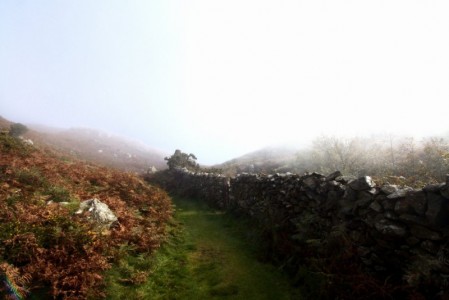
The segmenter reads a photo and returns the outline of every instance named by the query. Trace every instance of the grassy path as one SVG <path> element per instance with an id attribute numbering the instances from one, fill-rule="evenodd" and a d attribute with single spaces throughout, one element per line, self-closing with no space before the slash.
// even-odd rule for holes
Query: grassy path
<path id="1" fill-rule="evenodd" d="M 138 270 L 151 269 L 147 283 L 137 286 L 129 286 L 115 282 L 108 282 L 110 299 L 259 299 L 299 299 L 290 287 L 287 278 L 271 265 L 259 262 L 255 257 L 253 246 L 245 236 L 245 225 L 222 213 L 210 209 L 204 204 L 193 200 L 175 199 L 177 210 L 174 223 L 171 227 L 171 237 L 166 245 L 154 256 L 149 261 L 144 258 L 134 258 L 122 263 L 122 266 L 112 271 L 118 277 L 127 271 L 139 274 Z"/>

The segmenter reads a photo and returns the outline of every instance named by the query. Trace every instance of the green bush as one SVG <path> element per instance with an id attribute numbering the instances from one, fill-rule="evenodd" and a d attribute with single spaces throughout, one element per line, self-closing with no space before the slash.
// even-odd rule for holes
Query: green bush
<path id="1" fill-rule="evenodd" d="M 10 125 L 10 130 L 9 134 L 14 137 L 18 137 L 22 135 L 23 134 L 28 131 L 28 128 L 24 125 L 20 123 L 15 123 Z"/>
<path id="2" fill-rule="evenodd" d="M 13 153 L 21 156 L 25 156 L 29 154 L 32 147 L 29 146 L 22 142 L 21 140 L 8 135 L 2 134 L 0 134 L 0 152 L 7 153 Z"/>
<path id="3" fill-rule="evenodd" d="M 45 183 L 45 179 L 39 170 L 35 168 L 31 169 L 32 170 L 25 169 L 18 171 L 17 176 L 19 182 L 26 185 L 31 185 L 36 187 L 40 187 L 44 185 Z"/>
<path id="4" fill-rule="evenodd" d="M 53 186 L 49 187 L 46 193 L 46 194 L 50 196 L 50 199 L 48 200 L 51 200 L 55 202 L 70 202 L 73 200 L 70 192 L 66 188 L 59 186 Z"/>

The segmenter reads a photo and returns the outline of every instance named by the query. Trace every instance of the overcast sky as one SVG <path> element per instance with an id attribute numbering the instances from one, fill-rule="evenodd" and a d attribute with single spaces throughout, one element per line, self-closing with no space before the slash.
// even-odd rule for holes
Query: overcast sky
<path id="1" fill-rule="evenodd" d="M 303 142 L 322 134 L 361 135 L 380 133 L 431 135 L 449 131 L 449 1 L 407 0 L 338 1 L 194 0 L 125 1 L 101 0 L 56 1 L 52 0 L 0 0 L 0 115 L 13 121 L 63 127 L 91 127 L 138 139 L 153 147 L 172 152 L 177 148 L 196 155 L 200 163 L 219 163 L 265 146 L 284 143 L 294 144 Z"/>

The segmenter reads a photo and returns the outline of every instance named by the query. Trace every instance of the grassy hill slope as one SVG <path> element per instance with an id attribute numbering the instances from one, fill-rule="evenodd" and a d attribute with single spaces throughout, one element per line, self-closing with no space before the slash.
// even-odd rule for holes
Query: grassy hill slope
<path id="1" fill-rule="evenodd" d="M 125 255 L 149 254 L 159 247 L 165 236 L 165 226 L 172 213 L 170 200 L 165 192 L 149 185 L 134 175 L 92 164 L 88 164 L 43 146 L 31 146 L 2 132 L 0 136 L 0 275 L 1 279 L 0 296 L 13 295 L 20 299 L 21 295 L 28 294 L 32 299 L 40 294 L 43 299 L 52 298 L 81 299 L 89 297 L 98 298 L 104 295 L 104 272 Z M 110 229 L 100 228 L 89 220 L 89 214 L 74 214 L 82 200 L 97 198 L 108 205 L 119 219 Z M 128 274 L 131 279 L 137 274 Z"/>
<path id="2" fill-rule="evenodd" d="M 146 172 L 150 167 L 155 166 L 158 170 L 166 167 L 164 160 L 164 154 L 158 151 L 145 146 L 134 141 L 108 134 L 97 130 L 81 128 L 73 128 L 75 129 L 41 132 L 31 131 L 24 135 L 39 144 L 47 145 L 75 156 L 82 159 L 126 171 L 130 171 L 140 173 Z"/>

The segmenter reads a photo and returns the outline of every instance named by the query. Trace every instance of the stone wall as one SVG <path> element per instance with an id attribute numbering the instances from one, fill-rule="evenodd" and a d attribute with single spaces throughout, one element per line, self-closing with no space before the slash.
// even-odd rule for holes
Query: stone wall
<path id="1" fill-rule="evenodd" d="M 396 276 L 398 280 L 414 286 L 431 283 L 438 289 L 447 289 L 449 274 L 449 175 L 446 183 L 425 186 L 420 190 L 392 185 L 377 186 L 369 176 L 358 178 L 347 177 L 338 172 L 325 176 L 315 173 L 302 176 L 288 173 L 272 175 L 242 174 L 230 179 L 220 175 L 190 172 L 184 169 L 171 173 L 175 183 L 169 189 L 184 196 L 196 197 L 206 200 L 212 206 L 246 216 L 256 222 L 258 227 L 265 233 L 272 248 L 276 255 L 295 261 L 295 254 L 300 252 L 301 247 L 315 244 L 318 252 L 333 237 L 349 240 L 365 269 L 385 278 Z"/>

